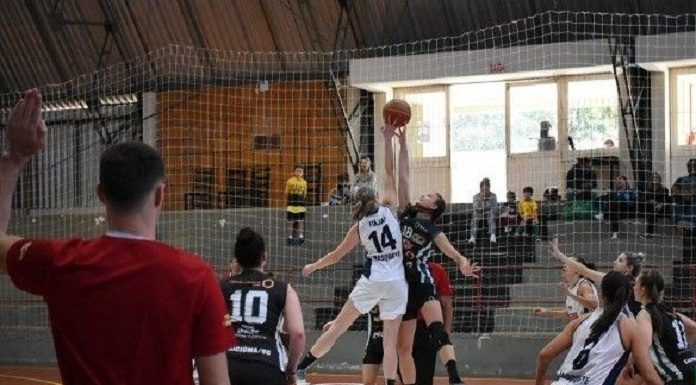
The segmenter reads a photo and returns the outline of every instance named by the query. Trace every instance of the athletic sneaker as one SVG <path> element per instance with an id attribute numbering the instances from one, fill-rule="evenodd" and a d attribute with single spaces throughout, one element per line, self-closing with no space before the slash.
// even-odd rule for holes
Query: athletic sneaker
<path id="1" fill-rule="evenodd" d="M 618 232 L 613 232 L 610 238 L 611 240 L 615 240 L 618 239 Z"/>
<path id="2" fill-rule="evenodd" d="M 490 243 L 496 243 L 497 241 L 496 236 L 495 234 L 491 234 L 490 239 Z"/>
<path id="3" fill-rule="evenodd" d="M 305 370 L 299 369 L 296 372 L 295 376 L 296 380 L 296 385 L 311 385 L 306 379 L 306 375 Z"/>
<path id="4" fill-rule="evenodd" d="M 476 242 L 476 238 L 475 236 L 471 236 L 469 240 L 468 241 L 469 244 L 475 244 Z"/>

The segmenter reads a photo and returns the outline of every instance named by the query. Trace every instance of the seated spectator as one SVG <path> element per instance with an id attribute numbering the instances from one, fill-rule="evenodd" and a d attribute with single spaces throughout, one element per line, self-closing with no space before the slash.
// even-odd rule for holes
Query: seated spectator
<path id="1" fill-rule="evenodd" d="M 614 191 L 598 198 L 599 213 L 595 217 L 600 221 L 604 219 L 606 214 L 610 224 L 611 239 L 618 239 L 619 224 L 618 220 L 626 218 L 635 213 L 636 205 L 636 195 L 635 191 L 631 189 L 626 176 L 618 176 L 614 183 Z"/>
<path id="2" fill-rule="evenodd" d="M 644 238 L 652 237 L 655 233 L 655 224 L 658 217 L 665 217 L 670 215 L 671 211 L 671 200 L 668 189 L 662 185 L 661 177 L 659 173 L 653 171 L 651 179 L 651 183 L 647 185 L 645 193 L 640 199 L 641 203 L 640 212 L 646 217 L 646 232 L 640 236 Z"/>
<path id="3" fill-rule="evenodd" d="M 538 204 L 533 198 L 533 187 L 528 186 L 523 189 L 523 198 L 519 203 L 519 211 L 522 222 L 521 226 L 518 229 L 518 235 L 521 229 L 524 236 L 530 236 L 535 234 L 534 226 L 538 224 Z"/>
<path id="4" fill-rule="evenodd" d="M 672 198 L 675 204 L 674 211 L 674 216 L 676 224 L 691 230 L 694 224 L 694 206 L 696 195 L 696 158 L 691 158 L 687 164 L 688 175 L 678 178 L 672 186 Z"/>
<path id="5" fill-rule="evenodd" d="M 371 170 L 371 159 L 367 156 L 362 156 L 360 162 L 359 168 L 359 172 L 355 176 L 355 182 L 353 188 L 353 194 L 358 191 L 361 187 L 367 187 L 371 188 L 377 192 L 377 185 L 375 173 Z"/>
<path id="6" fill-rule="evenodd" d="M 559 220 L 561 209 L 561 200 L 557 187 L 549 187 L 544 192 L 542 196 L 542 201 L 540 205 L 540 237 L 543 239 L 547 239 L 549 235 L 548 232 L 548 222 L 552 220 Z"/>
<path id="7" fill-rule="evenodd" d="M 605 149 L 610 149 L 615 148 L 615 144 L 613 140 L 611 139 L 606 139 L 603 144 Z"/>
<path id="8" fill-rule="evenodd" d="M 579 200 L 590 201 L 594 199 L 595 193 L 594 191 L 597 187 L 597 177 L 595 172 L 592 168 L 592 163 L 590 158 L 578 158 L 577 163 L 566 173 L 566 197 L 568 201 Z"/>
<path id="9" fill-rule="evenodd" d="M 345 173 L 338 176 L 338 182 L 336 187 L 330 192 L 328 204 L 331 206 L 342 205 L 348 204 L 350 200 L 350 186 L 348 174 Z"/>
<path id="10" fill-rule="evenodd" d="M 502 206 L 500 210 L 500 223 L 503 228 L 504 234 L 508 234 L 512 232 L 513 228 L 514 230 L 520 222 L 520 218 L 518 210 L 518 204 L 515 192 L 509 191 L 507 194 L 507 200 Z"/>
<path id="11" fill-rule="evenodd" d="M 498 216 L 498 206 L 496 194 L 492 193 L 490 190 L 491 184 L 489 178 L 484 178 L 480 183 L 480 193 L 473 196 L 473 215 L 471 229 L 471 236 L 468 242 L 471 244 L 475 244 L 479 228 L 479 222 L 483 222 L 485 228 L 485 223 L 488 223 L 488 230 L 490 234 L 490 243 L 496 243 L 496 224 Z"/>

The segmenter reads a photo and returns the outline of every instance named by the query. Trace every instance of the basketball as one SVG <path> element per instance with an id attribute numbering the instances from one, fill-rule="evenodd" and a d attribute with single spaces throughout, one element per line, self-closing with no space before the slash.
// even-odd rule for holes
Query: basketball
<path id="1" fill-rule="evenodd" d="M 395 127 L 399 127 L 404 126 L 409 123 L 411 116 L 411 110 L 410 106 L 406 101 L 399 99 L 393 99 L 387 102 L 383 108 L 383 117 L 385 121 L 391 121 Z"/>

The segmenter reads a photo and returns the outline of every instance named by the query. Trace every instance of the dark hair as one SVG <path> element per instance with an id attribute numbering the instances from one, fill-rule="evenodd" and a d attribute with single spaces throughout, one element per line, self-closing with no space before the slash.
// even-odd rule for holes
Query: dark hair
<path id="1" fill-rule="evenodd" d="M 99 173 L 99 182 L 109 205 L 122 212 L 131 212 L 139 208 L 146 197 L 164 177 L 164 164 L 161 156 L 155 149 L 145 144 L 137 142 L 130 142 L 116 144 L 106 149 L 101 155 Z"/>
<path id="2" fill-rule="evenodd" d="M 490 179 L 488 178 L 483 178 L 480 183 L 480 187 L 486 186 L 490 187 L 491 185 Z"/>
<path id="3" fill-rule="evenodd" d="M 361 187 L 354 193 L 354 198 L 357 202 L 354 209 L 352 217 L 353 221 L 357 221 L 368 215 L 373 213 L 377 211 L 379 207 L 379 203 L 377 201 L 377 197 L 376 192 L 373 188 L 369 187 Z"/>
<path id="4" fill-rule="evenodd" d="M 574 256 L 572 257 L 578 262 L 584 266 L 591 270 L 597 270 L 597 266 L 593 263 L 588 261 L 584 258 L 580 256 Z M 581 275 L 582 277 L 587 279 L 594 283 L 595 282 Z"/>
<path id="5" fill-rule="evenodd" d="M 533 188 L 530 186 L 528 186 L 523 188 L 523 193 L 528 193 L 533 194 L 534 192 Z"/>
<path id="6" fill-rule="evenodd" d="M 593 341 L 597 341 L 609 328 L 615 321 L 628 301 L 631 288 L 631 280 L 626 276 L 618 272 L 612 271 L 604 276 L 601 283 L 601 290 L 603 298 L 609 303 L 604 304 L 604 311 L 601 316 L 597 319 L 591 327 L 591 331 L 588 340 Z"/>
<path id="7" fill-rule="evenodd" d="M 630 269 L 630 275 L 633 279 L 637 278 L 641 271 L 642 263 L 645 258 L 645 255 L 641 253 L 637 253 L 628 251 L 621 253 L 626 256 L 626 262 Z"/>
<path id="8" fill-rule="evenodd" d="M 432 215 L 432 220 L 435 220 L 441 216 L 444 212 L 446 208 L 446 203 L 444 199 L 441 194 L 437 193 L 436 194 L 437 198 L 435 201 L 436 208 L 433 210 Z"/>
<path id="9" fill-rule="evenodd" d="M 295 164 L 294 169 L 295 170 L 300 169 L 304 170 L 304 168 L 302 164 Z"/>
<path id="10" fill-rule="evenodd" d="M 371 162 L 371 161 L 370 157 L 366 155 L 362 155 L 360 158 L 360 160 L 367 160 Z"/>
<path id="11" fill-rule="evenodd" d="M 507 197 L 510 198 L 510 197 L 515 198 L 516 198 L 516 193 L 513 191 L 508 191 L 507 193 Z"/>
<path id="12" fill-rule="evenodd" d="M 661 295 L 664 290 L 664 280 L 660 273 L 656 270 L 650 270 L 648 271 L 643 271 L 639 277 L 640 281 L 639 282 L 640 286 L 646 289 L 650 301 L 651 302 L 645 305 L 645 310 L 649 313 L 654 333 L 661 336 L 662 328 L 662 324 L 660 316 L 664 309 L 660 301 Z"/>
<path id="13" fill-rule="evenodd" d="M 243 268 L 255 268 L 261 266 L 262 260 L 262 256 L 265 251 L 265 242 L 262 236 L 250 228 L 248 227 L 244 227 L 237 233 L 234 249 L 234 255 L 239 265 Z"/>

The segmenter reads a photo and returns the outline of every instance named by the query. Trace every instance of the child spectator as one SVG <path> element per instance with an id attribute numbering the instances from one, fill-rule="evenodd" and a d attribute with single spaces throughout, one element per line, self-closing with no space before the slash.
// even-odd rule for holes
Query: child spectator
<path id="1" fill-rule="evenodd" d="M 519 213 L 522 221 L 524 236 L 528 236 L 534 234 L 534 225 L 538 225 L 538 204 L 533 198 L 533 187 L 528 186 L 523 189 L 523 199 L 519 203 Z"/>
<path id="2" fill-rule="evenodd" d="M 539 217 L 540 221 L 540 235 L 542 239 L 547 239 L 549 235 L 548 222 L 554 220 L 559 220 L 561 209 L 561 202 L 558 188 L 554 187 L 549 187 L 544 192 L 542 196 L 542 201 L 540 207 L 540 213 Z"/>
<path id="3" fill-rule="evenodd" d="M 510 232 L 517 227 L 520 222 L 520 218 L 518 210 L 518 204 L 515 192 L 509 191 L 507 194 L 507 200 L 502 206 L 500 213 L 500 223 L 503 228 L 504 234 L 509 235 Z"/>

